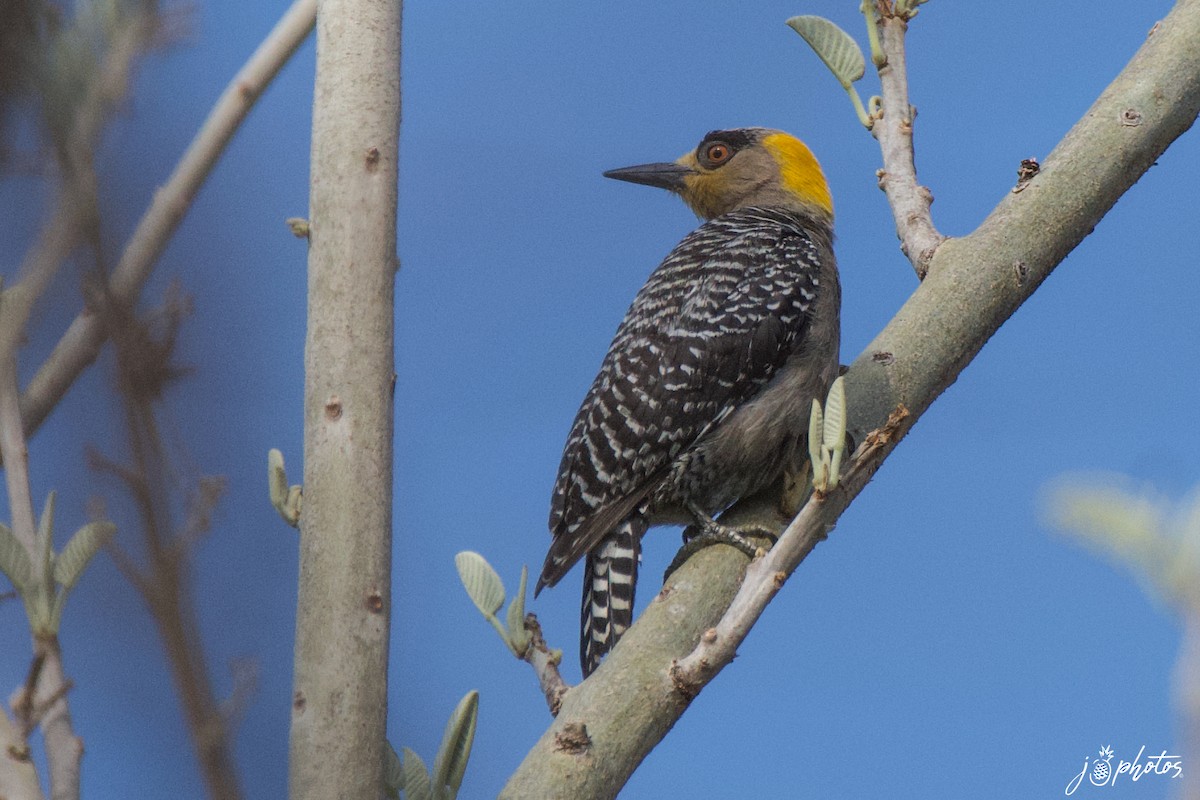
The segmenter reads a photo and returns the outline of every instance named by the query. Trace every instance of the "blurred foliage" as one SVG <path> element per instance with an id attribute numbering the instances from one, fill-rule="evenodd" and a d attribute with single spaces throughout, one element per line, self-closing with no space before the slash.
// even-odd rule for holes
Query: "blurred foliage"
<path id="1" fill-rule="evenodd" d="M 1071 479 L 1052 489 L 1049 512 L 1053 524 L 1134 571 L 1152 591 L 1187 613 L 1200 611 L 1200 492 L 1185 501 L 1174 503 L 1148 489 L 1138 491 L 1128 488 L 1129 480 Z"/>
<path id="2" fill-rule="evenodd" d="M 123 33 L 155 23 L 158 3 L 147 0 L 84 0 L 71 4 L 49 0 L 6 0 L 0 10 L 0 171 L 20 167 L 36 170 L 39 159 L 20 157 L 27 135 L 24 124 L 37 131 L 36 142 L 48 138 L 58 148 L 64 147 L 72 132 L 76 110 L 104 76 L 103 61 Z"/>
<path id="3" fill-rule="evenodd" d="M 40 34 L 47 26 L 47 18 L 52 8 L 39 0 L 7 0 L 0 16 L 0 168 L 7 167 L 11 158 L 10 135 L 10 123 L 18 106 L 30 100 L 36 81 L 34 77 L 38 70 Z"/>

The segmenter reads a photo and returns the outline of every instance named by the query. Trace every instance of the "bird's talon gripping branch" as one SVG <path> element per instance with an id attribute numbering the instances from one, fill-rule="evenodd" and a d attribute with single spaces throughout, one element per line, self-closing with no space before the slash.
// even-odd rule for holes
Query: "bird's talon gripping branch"
<path id="1" fill-rule="evenodd" d="M 687 502 L 685 507 L 695 520 L 695 524 L 686 528 L 683 533 L 684 544 L 697 539 L 709 538 L 715 541 L 729 543 L 750 554 L 752 551 L 746 537 L 753 536 L 768 538 L 773 542 L 777 539 L 777 532 L 753 523 L 733 527 L 721 524 L 712 518 L 693 502 Z"/>
<path id="2" fill-rule="evenodd" d="M 775 485 L 783 474 L 801 469 L 805 415 L 812 398 L 823 398 L 838 372 L 840 290 L 832 243 L 833 208 L 828 186 L 814 155 L 801 141 L 783 132 L 758 127 L 709 132 L 696 149 L 676 161 L 623 168 L 605 173 L 608 177 L 667 189 L 680 195 L 706 222 L 676 246 L 639 292 L 620 327 L 569 434 L 552 499 L 550 523 L 553 539 L 537 589 L 557 583 L 579 559 L 585 559 L 581 664 L 586 677 L 632 623 L 634 591 L 642 534 L 652 525 L 697 520 L 702 531 L 723 530 L 719 537 L 753 557 L 756 551 L 736 529 L 732 534 L 711 519 L 738 501 Z M 820 48 L 846 86 L 862 74 L 862 56 L 851 40 L 849 48 Z M 830 24 L 816 24 L 826 45 L 838 38 Z"/>
<path id="3" fill-rule="evenodd" d="M 767 538 L 773 543 L 778 539 L 775 533 L 764 528 L 756 527 L 740 530 L 727 527 L 711 520 L 700 523 L 700 530 L 688 536 L 687 531 L 694 531 L 695 527 L 689 527 L 685 532 L 685 543 L 677 553 L 664 573 L 663 583 L 693 555 L 706 548 L 718 544 L 725 544 L 735 548 L 751 559 L 758 558 L 765 554 L 766 550 L 751 543 L 746 537 L 751 536 Z"/>

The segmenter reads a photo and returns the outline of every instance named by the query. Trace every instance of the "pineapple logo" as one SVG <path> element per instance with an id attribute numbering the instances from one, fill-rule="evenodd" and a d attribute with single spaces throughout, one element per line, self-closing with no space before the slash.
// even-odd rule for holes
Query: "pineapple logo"
<path id="1" fill-rule="evenodd" d="M 1106 745 L 1099 750 L 1100 758 L 1093 762 L 1093 768 L 1090 777 L 1091 783 L 1096 786 L 1103 786 L 1107 784 L 1112 774 L 1112 770 L 1110 762 L 1114 755 L 1111 747 Z"/>

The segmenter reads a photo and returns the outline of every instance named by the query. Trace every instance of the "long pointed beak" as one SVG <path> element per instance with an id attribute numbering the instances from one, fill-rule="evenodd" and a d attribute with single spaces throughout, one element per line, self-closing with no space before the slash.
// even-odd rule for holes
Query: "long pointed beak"
<path id="1" fill-rule="evenodd" d="M 684 179 L 688 176 L 696 174 L 692 168 L 673 162 L 661 162 L 615 169 L 604 172 L 603 176 L 609 178 L 666 189 L 675 192 L 680 192 L 685 188 Z"/>

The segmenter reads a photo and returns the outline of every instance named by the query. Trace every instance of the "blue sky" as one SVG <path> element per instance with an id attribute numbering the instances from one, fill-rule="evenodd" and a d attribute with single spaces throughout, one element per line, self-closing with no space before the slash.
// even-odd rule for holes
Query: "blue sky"
<path id="1" fill-rule="evenodd" d="M 492 797 L 549 721 L 530 669 L 510 657 L 458 587 L 452 556 L 464 548 L 482 551 L 512 588 L 523 563 L 536 568 L 546 552 L 548 497 L 568 426 L 628 303 L 656 263 L 697 221 L 667 193 L 601 179 L 603 169 L 677 157 L 710 129 L 754 124 L 783 128 L 806 140 L 823 163 L 834 194 L 843 289 L 843 362 L 853 360 L 916 287 L 874 177 L 880 155 L 835 82 L 783 20 L 798 13 L 825 14 L 862 39 L 856 0 L 742 3 L 410 3 L 405 9 L 397 338 L 394 622 L 389 737 L 432 760 L 448 713 L 467 690 L 481 690 L 479 730 L 462 797 Z M 1200 479 L 1195 433 L 1200 237 L 1192 204 L 1200 145 L 1186 134 L 1123 199 L 924 416 L 831 535 L 800 568 L 727 668 L 636 772 L 622 797 L 869 796 L 1057 796 L 1099 746 L 1112 745 L 1119 758 L 1177 747 L 1169 691 L 1179 623 L 1123 570 L 1048 529 L 1041 520 L 1045 485 L 1065 472 L 1116 471 L 1181 500 Z M 225 693 L 231 658 L 257 659 L 262 680 L 236 738 L 248 798 L 284 796 L 296 571 L 296 538 L 266 503 L 266 450 L 279 447 L 300 475 L 305 251 L 282 221 L 306 213 L 313 48 L 310 41 L 254 110 L 166 253 L 147 297 L 177 278 L 196 300 L 182 355 L 197 371 L 169 397 L 167 419 L 198 470 L 230 477 L 214 534 L 198 548 L 195 589 L 213 673 Z M 933 189 L 935 221 L 946 235 L 967 235 L 1013 184 L 1020 159 L 1045 156 L 1138 47 L 1170 3 L 1015 0 L 987 5 L 929 2 L 912 27 L 909 46 L 920 177 Z M 84 790 L 88 798 L 199 798 L 204 796 L 150 618 L 104 556 L 71 599 L 62 631 L 77 729 L 86 742 Z M 101 153 L 107 236 L 114 254 L 220 91 L 284 8 L 284 3 L 196 3 L 187 41 L 147 59 Z M 118 523 L 128 520 L 112 486 L 81 467 L 84 441 L 116 453 L 109 359 L 89 372 L 30 445 L 35 497 L 58 487 L 61 530 L 80 524 L 88 495 L 106 495 Z M 0 249 L 15 263 L 44 213 L 34 182 L 20 177 L 0 184 L 11 219 L 0 231 Z M 575 652 L 579 577 L 573 574 L 533 604 L 553 645 Z M 28 664 L 20 604 L 0 604 L 0 688 L 17 686 Z M 66 270 L 31 337 L 23 368 L 33 367 L 74 309 L 76 278 Z M 653 530 L 646 541 L 643 604 L 679 541 L 675 530 Z M 1075 797 L 1166 797 L 1169 781 L 1149 778 L 1112 789 L 1081 788 Z"/>

